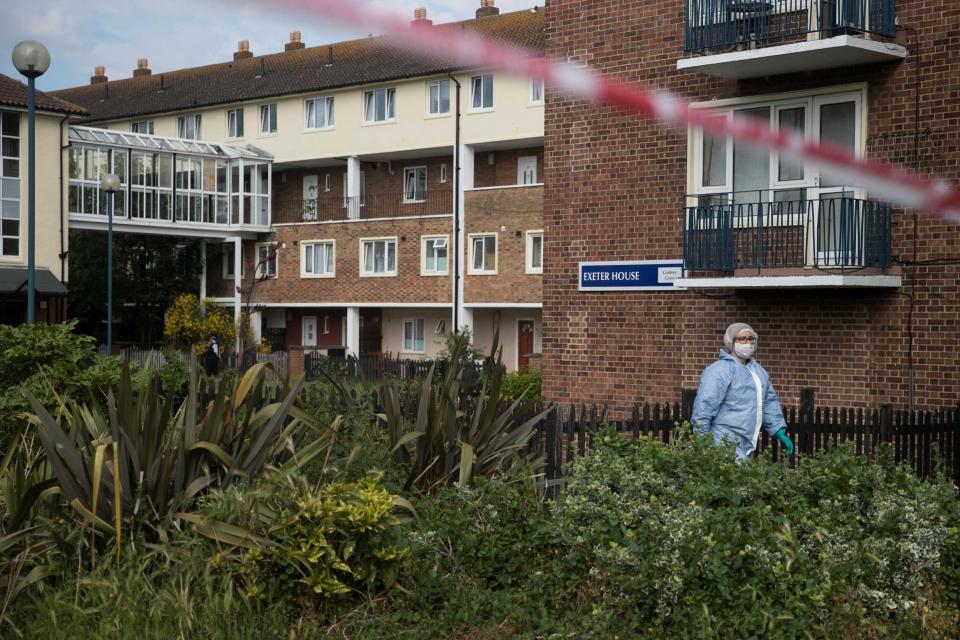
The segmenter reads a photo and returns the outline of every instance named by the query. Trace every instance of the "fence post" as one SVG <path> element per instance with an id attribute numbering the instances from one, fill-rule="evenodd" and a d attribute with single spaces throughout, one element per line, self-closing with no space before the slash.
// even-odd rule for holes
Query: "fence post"
<path id="1" fill-rule="evenodd" d="M 889 404 L 881 405 L 880 414 L 880 443 L 892 443 L 893 427 L 893 407 Z"/>
<path id="2" fill-rule="evenodd" d="M 696 389 L 681 389 L 681 413 L 680 420 L 688 421 L 691 419 L 693 406 L 696 397 L 697 391 Z"/>
<path id="3" fill-rule="evenodd" d="M 815 400 L 816 394 L 814 388 L 801 388 L 799 396 L 799 410 L 802 412 L 812 412 L 815 406 Z"/>
<path id="4" fill-rule="evenodd" d="M 546 496 L 551 499 L 555 498 L 558 492 L 558 483 L 562 473 L 562 450 L 561 443 L 562 428 L 561 409 L 560 405 L 555 405 L 547 417 L 546 442 Z"/>

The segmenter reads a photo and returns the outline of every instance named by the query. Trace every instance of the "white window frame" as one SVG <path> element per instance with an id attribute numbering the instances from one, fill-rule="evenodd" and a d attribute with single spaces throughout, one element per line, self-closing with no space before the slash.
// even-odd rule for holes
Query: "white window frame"
<path id="1" fill-rule="evenodd" d="M 470 79 L 470 107 L 469 111 L 474 113 L 487 112 L 493 111 L 495 107 L 495 103 L 494 99 L 495 93 L 495 75 L 491 72 L 473 75 Z M 482 90 L 483 86 L 483 78 L 488 76 L 491 78 L 490 85 L 491 91 L 490 102 L 490 106 L 483 106 L 486 97 Z M 481 79 L 480 84 L 481 91 L 480 106 L 476 108 L 474 105 L 476 100 L 475 95 L 475 79 Z"/>
<path id="2" fill-rule="evenodd" d="M 448 177 L 447 164 L 442 162 L 440 165 L 438 182 L 442 184 L 448 182 Z"/>
<path id="3" fill-rule="evenodd" d="M 379 237 L 367 237 L 359 239 L 359 271 L 360 277 L 396 277 L 398 274 L 399 252 L 399 247 L 398 236 L 383 236 Z M 370 242 L 370 243 L 383 242 L 387 243 L 392 242 L 394 246 L 394 265 L 392 270 L 387 269 L 383 272 L 366 271 L 364 261 L 364 244 Z M 388 252 L 385 243 L 385 267 L 387 260 Z"/>
<path id="4" fill-rule="evenodd" d="M 469 233 L 468 238 L 469 254 L 468 256 L 468 275 L 497 275 L 498 271 L 499 251 L 500 246 L 499 241 L 498 232 Z M 487 268 L 481 269 L 474 268 L 474 260 L 475 250 L 474 252 L 475 238 L 493 237 L 495 240 L 494 263 L 494 268 L 491 270 Z"/>
<path id="5" fill-rule="evenodd" d="M 226 135 L 227 139 L 243 139 L 245 135 L 244 107 L 235 107 L 237 108 L 228 109 L 226 113 L 227 121 L 227 130 Z M 243 129 L 237 136 L 237 128 L 235 125 L 233 131 L 231 131 L 231 115 L 234 114 L 234 126 L 238 121 Z M 235 118 L 237 113 L 239 113 L 240 119 Z"/>
<path id="6" fill-rule="evenodd" d="M 149 120 L 135 121 L 131 123 L 131 132 L 143 135 L 155 135 L 155 120 Z M 150 131 L 140 131 L 138 130 L 141 126 L 145 126 Z"/>
<path id="7" fill-rule="evenodd" d="M 404 167 L 403 178 L 403 204 L 419 203 L 423 203 L 427 201 L 428 187 L 428 173 L 426 164 L 416 166 Z M 423 171 L 424 178 L 423 183 L 425 190 L 421 193 L 414 190 L 414 198 L 408 198 L 407 186 L 408 174 L 414 172 L 414 178 L 416 181 L 416 172 Z M 417 198 L 418 195 L 422 197 Z"/>
<path id="8" fill-rule="evenodd" d="M 397 93 L 395 87 L 380 87 L 373 89 L 369 89 L 362 92 L 361 106 L 362 116 L 362 121 L 364 125 L 376 125 L 396 122 L 397 116 Z M 376 120 L 376 110 L 374 105 L 373 119 L 367 119 L 367 96 L 371 94 L 375 106 L 376 92 L 384 91 L 385 108 L 384 111 L 385 118 L 382 120 Z M 389 106 L 393 106 L 393 115 L 390 114 Z M 388 99 L 392 91 L 392 100 Z"/>
<path id="9" fill-rule="evenodd" d="M 255 278 L 261 278 L 264 274 L 260 272 L 261 258 L 260 251 L 261 247 L 273 247 L 274 250 L 273 269 L 271 274 L 268 267 L 266 275 L 267 275 L 269 279 L 276 279 L 278 276 L 279 244 L 276 242 L 267 242 L 263 243 L 256 243 L 255 247 L 256 263 L 255 268 L 257 269 Z"/>
<path id="10" fill-rule="evenodd" d="M 525 263 L 526 267 L 525 272 L 528 274 L 543 274 L 543 258 L 544 254 L 543 235 L 543 229 L 537 230 L 527 230 L 525 236 L 526 253 Z M 540 267 L 533 267 L 533 261 L 534 254 L 533 247 L 533 240 L 536 236 L 540 238 Z"/>
<path id="11" fill-rule="evenodd" d="M 443 234 L 434 234 L 421 236 L 421 275 L 430 277 L 441 276 L 448 276 L 450 272 L 451 248 L 449 235 Z M 446 241 L 446 268 L 441 271 L 436 269 L 428 271 L 427 264 L 428 253 L 427 244 L 430 241 L 440 240 L 441 239 Z"/>
<path id="12" fill-rule="evenodd" d="M 539 173 L 539 162 L 536 155 L 532 155 L 528 156 L 522 156 L 517 158 L 517 186 L 529 186 L 541 184 Z M 523 175 L 523 169 L 524 161 L 533 160 L 534 177 L 534 181 L 530 183 L 525 183 L 522 181 Z"/>
<path id="13" fill-rule="evenodd" d="M 234 243 L 223 243 L 222 262 L 222 272 L 224 280 L 233 280 L 235 275 L 232 273 L 234 262 L 233 255 Z M 245 275 L 245 262 L 243 258 L 243 247 L 241 243 L 241 271 L 240 278 L 243 279 Z"/>
<path id="14" fill-rule="evenodd" d="M 304 99 L 304 131 L 308 132 L 317 131 L 326 131 L 335 129 L 335 96 L 323 95 Z M 320 127 L 314 127 L 310 126 L 309 117 L 309 107 L 310 103 L 314 103 L 314 114 L 319 113 L 318 109 L 322 107 L 324 116 L 324 126 Z"/>
<path id="15" fill-rule="evenodd" d="M 438 118 L 449 117 L 452 111 L 454 99 L 454 94 L 452 90 L 452 81 L 448 78 L 431 80 L 426 83 L 426 109 L 428 118 Z M 441 102 L 440 97 L 440 87 L 446 82 L 448 89 L 448 105 L 446 111 L 439 111 Z M 432 109 L 432 97 L 431 93 L 434 86 L 438 86 L 438 111 L 434 112 Z"/>
<path id="16" fill-rule="evenodd" d="M 332 188 L 332 175 L 328 173 L 326 175 L 325 173 L 324 188 L 324 192 L 330 192 Z"/>
<path id="17" fill-rule="evenodd" d="M 202 121 L 201 114 L 189 114 L 191 115 L 177 116 L 177 138 L 184 139 L 198 140 L 202 139 L 201 128 Z M 187 121 L 189 119 L 194 119 L 195 137 L 191 138 L 187 138 L 184 134 L 186 133 Z"/>
<path id="18" fill-rule="evenodd" d="M 532 106 L 539 106 L 544 104 L 545 88 L 545 84 L 543 78 L 531 78 L 530 83 L 529 104 Z M 536 91 L 538 85 L 539 87 L 539 98 L 536 97 Z"/>
<path id="19" fill-rule="evenodd" d="M 322 333 L 325 334 L 330 334 L 330 316 L 326 314 L 323 318 Z"/>
<path id="20" fill-rule="evenodd" d="M 0 112 L 0 120 L 16 118 L 18 126 L 11 126 L 15 131 L 14 135 L 5 135 L 1 137 L 16 140 L 17 151 L 16 155 L 5 155 L 0 146 L 0 157 L 17 162 L 17 174 L 5 175 L 0 166 L 0 263 L 18 263 L 23 260 L 25 244 L 24 203 L 24 178 L 28 170 L 24 167 L 25 153 L 24 145 L 27 136 L 22 134 L 24 123 L 24 114 L 12 111 Z M 5 235 L 3 221 L 16 222 L 16 234 Z M 7 240 L 16 244 L 16 253 L 10 253 L 3 251 Z M 8 210 L 5 215 L 3 209 Z"/>
<path id="21" fill-rule="evenodd" d="M 402 353 L 419 354 L 425 354 L 427 341 L 426 338 L 426 327 L 425 318 L 404 318 L 401 327 L 401 339 Z M 416 337 L 417 323 L 419 323 L 423 337 L 423 349 L 418 350 L 415 348 L 416 344 Z M 406 329 L 407 325 L 413 323 L 412 344 L 407 349 L 406 334 Z"/>
<path id="22" fill-rule="evenodd" d="M 274 102 L 258 105 L 259 125 L 260 137 L 269 136 L 274 136 L 278 134 L 279 122 L 278 103 Z M 271 110 L 273 113 L 273 130 L 269 130 L 271 115 Z M 267 130 L 264 129 L 267 124 Z"/>
<path id="23" fill-rule="evenodd" d="M 337 256 L 335 239 L 312 239 L 300 241 L 300 279 L 311 279 L 336 278 L 336 262 Z M 332 267 L 332 271 L 321 273 L 307 272 L 307 246 L 329 245 L 329 250 L 332 256 L 330 260 Z"/>

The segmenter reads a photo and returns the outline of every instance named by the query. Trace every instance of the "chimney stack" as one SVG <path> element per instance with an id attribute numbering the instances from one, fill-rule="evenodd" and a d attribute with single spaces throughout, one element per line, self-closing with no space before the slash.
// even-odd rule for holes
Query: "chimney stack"
<path id="1" fill-rule="evenodd" d="M 253 53 L 249 49 L 249 40 L 239 40 L 238 43 L 238 50 L 233 54 L 233 58 L 235 61 L 239 60 L 253 57 Z"/>
<path id="2" fill-rule="evenodd" d="M 290 34 L 290 41 L 285 44 L 285 51 L 289 51 L 294 50 L 301 49 L 305 48 L 305 44 L 301 40 L 301 31 L 291 31 Z"/>
<path id="3" fill-rule="evenodd" d="M 476 12 L 476 18 L 480 18 L 498 15 L 500 11 L 495 5 L 495 0 L 481 0 L 481 6 Z"/>
<path id="4" fill-rule="evenodd" d="M 414 27 L 428 27 L 433 24 L 432 20 L 427 19 L 427 9 L 422 7 L 420 8 L 416 8 L 414 14 L 414 20 L 412 20 L 410 24 Z"/>
<path id="5" fill-rule="evenodd" d="M 144 58 L 139 58 L 137 64 L 137 68 L 133 70 L 133 77 L 149 76 L 152 72 L 148 65 L 148 59 Z"/>
<path id="6" fill-rule="evenodd" d="M 90 79 L 90 84 L 98 84 L 105 83 L 109 80 L 105 74 L 105 67 L 100 65 L 95 67 L 95 71 L 94 75 Z"/>

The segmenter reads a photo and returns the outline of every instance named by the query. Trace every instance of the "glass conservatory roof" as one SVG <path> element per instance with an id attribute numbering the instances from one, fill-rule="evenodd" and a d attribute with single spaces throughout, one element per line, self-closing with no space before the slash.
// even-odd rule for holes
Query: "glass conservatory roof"
<path id="1" fill-rule="evenodd" d="M 72 142 L 108 145 L 136 149 L 175 153 L 182 153 L 228 159 L 242 158 L 272 161 L 272 155 L 250 144 L 243 147 L 218 143 L 167 137 L 79 126 L 69 126 L 69 140 Z"/>

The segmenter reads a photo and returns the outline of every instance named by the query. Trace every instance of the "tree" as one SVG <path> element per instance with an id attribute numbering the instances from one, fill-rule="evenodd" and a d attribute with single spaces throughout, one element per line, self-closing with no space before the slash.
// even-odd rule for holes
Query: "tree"
<path id="1" fill-rule="evenodd" d="M 202 312 L 197 295 L 183 293 L 174 302 L 167 313 L 164 333 L 166 338 L 177 347 L 185 349 L 196 345 L 198 353 L 204 351 L 209 345 L 212 338 L 216 338 L 223 349 L 231 346 L 236 336 L 236 331 L 230 311 L 210 300 L 205 300 Z"/>
<path id="2" fill-rule="evenodd" d="M 131 234 L 115 234 L 113 247 L 114 313 L 121 321 L 115 332 L 119 339 L 134 341 L 148 347 L 162 341 L 165 311 L 181 293 L 198 290 L 202 265 L 199 239 Z M 69 297 L 71 315 L 79 320 L 78 330 L 101 338 L 106 332 L 106 233 L 90 231 L 70 231 L 70 256 Z"/>

